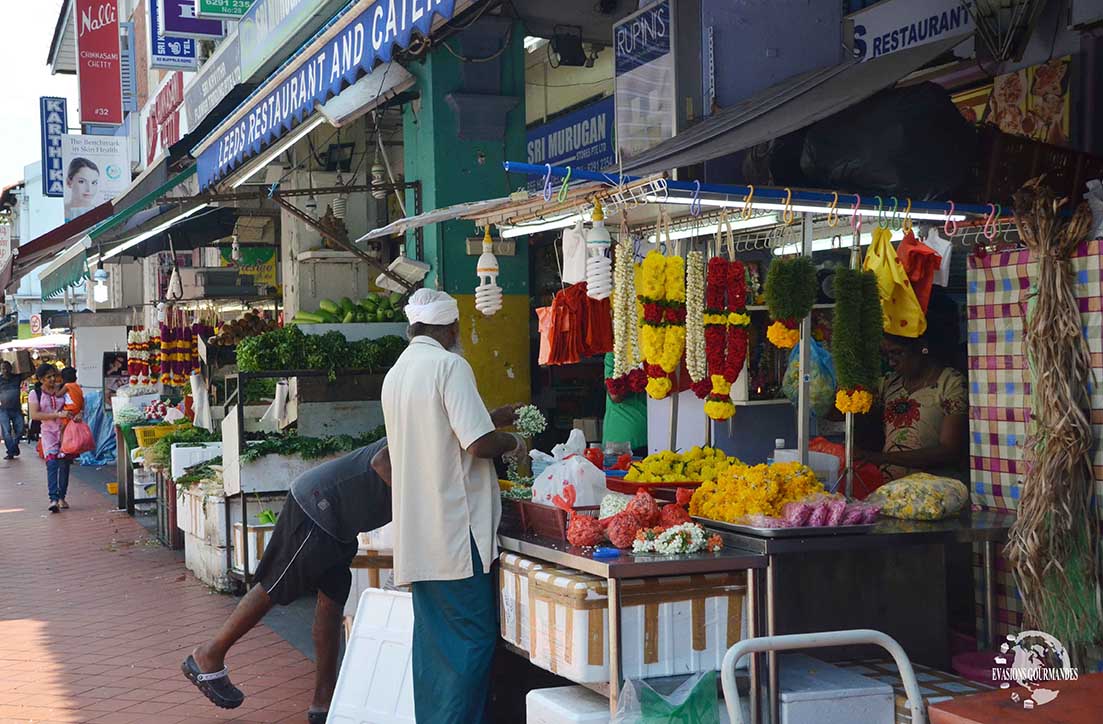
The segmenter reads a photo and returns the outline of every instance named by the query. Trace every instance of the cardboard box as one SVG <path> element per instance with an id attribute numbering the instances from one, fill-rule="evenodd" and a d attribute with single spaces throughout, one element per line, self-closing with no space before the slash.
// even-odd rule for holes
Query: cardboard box
<path id="1" fill-rule="evenodd" d="M 598 418 L 577 418 L 572 421 L 573 428 L 581 430 L 584 433 L 587 443 L 591 443 L 600 444 L 602 439 L 602 421 Z"/>

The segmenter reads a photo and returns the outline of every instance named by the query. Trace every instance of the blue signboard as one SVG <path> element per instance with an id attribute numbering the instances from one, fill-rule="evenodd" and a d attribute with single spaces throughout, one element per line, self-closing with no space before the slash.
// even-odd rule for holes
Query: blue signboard
<path id="1" fill-rule="evenodd" d="M 527 130 L 527 159 L 530 164 L 548 164 L 600 172 L 615 165 L 614 122 L 614 98 L 610 96 L 544 124 Z"/>
<path id="2" fill-rule="evenodd" d="M 41 170 L 43 195 L 49 197 L 64 197 L 65 170 L 62 158 L 62 138 L 67 132 L 67 102 L 65 98 L 53 97 L 40 97 L 40 117 L 42 148 Z"/>
<path id="3" fill-rule="evenodd" d="M 253 95 L 233 115 L 237 120 L 200 144 L 201 151 L 197 160 L 200 189 L 205 189 L 283 136 L 313 113 L 316 105 L 324 103 L 370 71 L 377 61 L 391 61 L 393 47 L 408 48 L 415 29 L 425 36 L 429 36 L 434 14 L 446 21 L 452 17 L 455 0 L 393 0 L 387 3 L 377 2 L 359 13 L 336 21 L 341 30 L 326 44 L 312 53 L 295 58 L 287 70 L 280 72 L 284 79 L 276 86 Z"/>
<path id="4" fill-rule="evenodd" d="M 149 68 L 154 69 L 192 71 L 198 69 L 198 60 L 196 50 L 196 43 L 195 39 L 168 35 L 163 35 L 158 12 L 152 12 L 147 15 L 149 34 Z"/>
<path id="5" fill-rule="evenodd" d="M 614 27 L 615 75 L 619 76 L 658 59 L 670 52 L 671 48 L 672 29 L 670 1 L 666 0 L 649 7 Z"/>

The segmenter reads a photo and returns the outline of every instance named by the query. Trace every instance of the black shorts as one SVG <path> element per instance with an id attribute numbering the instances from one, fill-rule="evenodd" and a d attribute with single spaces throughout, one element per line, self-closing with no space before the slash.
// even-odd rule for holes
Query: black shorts
<path id="1" fill-rule="evenodd" d="M 287 605 L 301 597 L 319 591 L 338 604 L 344 605 L 351 589 L 351 577 L 350 566 L 358 550 L 358 541 L 341 542 L 316 525 L 302 509 L 292 495 L 288 495 L 270 541 L 266 547 L 254 577 L 277 605 Z"/>

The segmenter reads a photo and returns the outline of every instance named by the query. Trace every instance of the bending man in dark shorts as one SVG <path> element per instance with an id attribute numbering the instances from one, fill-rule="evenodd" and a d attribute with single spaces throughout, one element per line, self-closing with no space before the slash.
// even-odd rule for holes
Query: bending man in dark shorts
<path id="1" fill-rule="evenodd" d="M 226 653 L 276 605 L 286 605 L 307 594 L 317 591 L 317 604 L 312 632 L 316 656 L 315 694 L 307 716 L 312 724 L 324 724 L 337 679 L 337 662 L 343 609 L 351 587 L 350 565 L 358 549 L 357 533 L 377 529 L 391 521 L 390 463 L 386 438 L 308 471 L 295 480 L 255 574 L 258 582 L 243 598 L 213 639 L 197 647 L 181 666 L 186 676 L 218 707 L 232 709 L 242 705 L 245 695 L 231 683 L 225 664 Z"/>

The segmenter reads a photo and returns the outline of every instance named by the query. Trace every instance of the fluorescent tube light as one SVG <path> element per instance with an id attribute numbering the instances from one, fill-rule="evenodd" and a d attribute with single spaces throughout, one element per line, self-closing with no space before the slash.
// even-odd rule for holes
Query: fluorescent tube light
<path id="1" fill-rule="evenodd" d="M 273 146 L 245 166 L 239 173 L 239 178 L 229 184 L 234 190 L 244 184 L 261 169 L 320 125 L 326 122 L 325 115 L 317 114 L 300 125 L 286 137 L 277 141 Z"/>
<path id="2" fill-rule="evenodd" d="M 210 205 L 209 203 L 202 203 L 195 206 L 150 230 L 141 233 L 104 253 L 101 258 L 93 257 L 96 263 L 112 258 L 148 239 L 167 230 L 176 224 L 192 216 Z"/>
<path id="3" fill-rule="evenodd" d="M 570 227 L 576 223 L 581 217 L 583 221 L 587 220 L 579 214 L 574 213 L 564 216 L 556 217 L 540 222 L 527 223 L 511 226 L 499 226 L 501 238 L 513 238 L 519 236 Z"/>
<path id="4" fill-rule="evenodd" d="M 841 251 L 850 251 L 853 241 L 853 233 L 841 234 L 842 246 L 832 246 L 832 238 L 824 238 L 813 240 L 812 247 L 812 253 L 832 250 Z M 800 238 L 795 241 L 773 249 L 773 255 L 780 256 L 797 253 L 801 247 Z M 861 233 L 860 244 L 863 247 L 870 245 L 872 241 L 872 233 Z M 893 231 L 889 241 L 898 242 L 903 239 L 904 233 L 902 229 Z"/>
<path id="5" fill-rule="evenodd" d="M 942 221 L 949 220 L 962 221 L 967 217 L 963 214 L 946 215 L 938 213 L 913 211 L 910 216 L 914 220 Z M 700 198 L 700 206 L 705 207 L 738 208 L 742 209 L 745 205 L 744 201 L 736 200 Z M 664 197 L 652 195 L 646 197 L 646 201 L 653 203 L 688 206 L 693 203 L 693 198 L 681 196 Z M 794 204 L 790 208 L 795 212 L 805 212 L 821 214 L 827 214 L 830 207 L 826 205 Z M 783 211 L 787 208 L 783 203 L 765 202 L 752 200 L 752 207 L 756 210 Z M 867 222 L 876 216 L 876 211 L 863 208 L 859 213 Z M 837 207 L 840 218 L 848 218 L 852 213 L 850 207 Z M 903 208 L 899 208 L 897 218 L 903 218 Z M 889 210 L 885 209 L 881 212 L 888 218 Z"/>
<path id="6" fill-rule="evenodd" d="M 737 217 L 728 223 L 733 232 L 743 231 L 777 225 L 778 221 L 777 215 L 769 214 L 744 220 Z M 716 223 L 709 223 L 692 228 L 682 229 L 670 233 L 671 240 L 677 240 L 714 235 L 720 231 L 723 225 Z M 646 240 L 650 243 L 657 243 L 656 235 L 652 234 Z"/>

